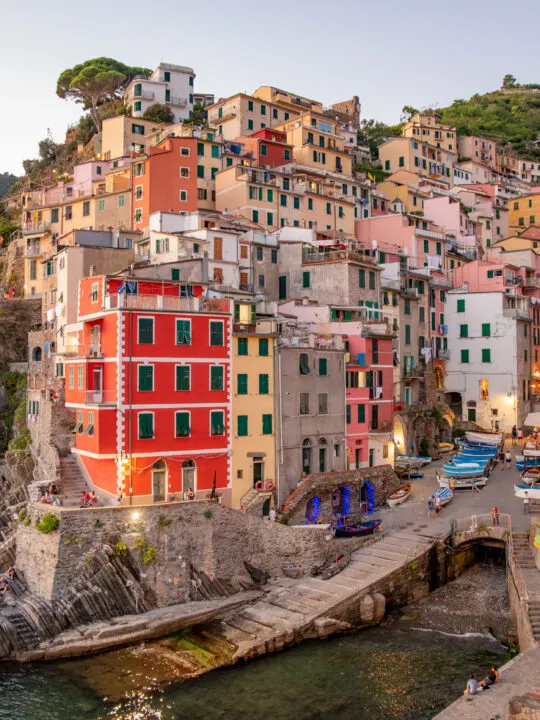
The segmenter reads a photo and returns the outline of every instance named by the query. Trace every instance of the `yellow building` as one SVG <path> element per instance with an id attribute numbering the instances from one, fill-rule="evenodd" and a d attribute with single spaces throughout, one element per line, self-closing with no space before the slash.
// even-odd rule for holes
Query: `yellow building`
<path id="1" fill-rule="evenodd" d="M 297 113 L 301 113 L 307 110 L 317 113 L 322 113 L 324 109 L 321 102 L 311 99 L 271 86 L 261 86 L 253 92 L 253 97 L 289 108 Z"/>
<path id="2" fill-rule="evenodd" d="M 51 254 L 56 249 L 56 243 L 52 236 L 50 231 L 46 230 L 24 233 L 25 250 L 24 257 L 24 295 L 26 298 L 33 297 L 41 297 L 44 291 L 44 287 L 46 274 L 46 268 L 42 262 L 45 256 Z"/>
<path id="3" fill-rule="evenodd" d="M 271 491 L 277 485 L 276 440 L 278 429 L 278 414 L 276 410 L 278 395 L 275 386 L 276 374 L 275 370 L 276 320 L 272 318 L 256 318 L 255 306 L 250 304 L 235 304 L 235 315 L 233 329 L 232 386 L 232 507 L 239 508 L 260 500 L 261 507 L 266 500 L 271 500 Z M 270 503 L 266 503 L 265 512 L 269 509 Z"/>
<path id="4" fill-rule="evenodd" d="M 134 117 L 122 115 L 103 120 L 101 133 L 94 139 L 94 148 L 97 158 L 103 160 L 113 160 L 124 157 L 128 157 L 132 151 L 145 151 L 145 139 L 147 135 L 157 132 L 160 128 L 167 127 L 163 124 Z"/>
<path id="5" fill-rule="evenodd" d="M 292 108 L 288 109 L 282 105 L 242 93 L 237 94 L 221 100 L 206 108 L 209 126 L 216 127 L 225 141 L 232 141 L 239 137 L 245 137 L 262 128 L 275 126 L 299 115 L 301 108 L 297 110 Z"/>
<path id="6" fill-rule="evenodd" d="M 440 116 L 432 112 L 426 112 L 418 113 L 412 117 L 402 128 L 402 135 L 408 137 L 427 142 L 435 147 L 450 151 L 457 152 L 457 137 L 456 128 L 439 122 Z"/>
<path id="7" fill-rule="evenodd" d="M 531 193 L 533 194 L 523 195 L 508 202 L 509 212 L 509 231 L 523 231 L 528 225 L 540 223 L 540 193 Z"/>
<path id="8" fill-rule="evenodd" d="M 384 171 L 394 173 L 403 169 L 418 175 L 427 176 L 439 180 L 443 180 L 448 183 L 452 182 L 452 167 L 457 153 L 437 147 L 425 141 L 407 137 L 395 137 L 383 143 L 379 148 L 379 157 Z"/>
<path id="9" fill-rule="evenodd" d="M 422 212 L 424 205 L 424 199 L 429 197 L 429 193 L 403 183 L 396 182 L 389 179 L 376 184 L 377 193 L 382 193 L 390 204 L 397 199 L 402 202 L 407 213 Z"/>

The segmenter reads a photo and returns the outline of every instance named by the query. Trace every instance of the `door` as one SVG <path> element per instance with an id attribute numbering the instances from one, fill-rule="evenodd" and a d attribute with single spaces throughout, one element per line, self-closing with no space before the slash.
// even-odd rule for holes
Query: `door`
<path id="1" fill-rule="evenodd" d="M 219 237 L 214 237 L 214 260 L 223 260 L 223 239 Z"/>
<path id="2" fill-rule="evenodd" d="M 258 482 L 263 482 L 264 478 L 264 465 L 261 459 L 254 459 L 253 466 L 253 486 L 255 487 Z"/>
<path id="3" fill-rule="evenodd" d="M 476 409 L 474 408 L 468 408 L 468 420 L 471 421 L 476 422 Z"/>
<path id="4" fill-rule="evenodd" d="M 302 471 L 308 475 L 311 473 L 311 445 L 308 439 L 303 443 L 302 452 Z"/>
<path id="5" fill-rule="evenodd" d="M 153 492 L 153 502 L 161 502 L 165 501 L 166 497 L 166 470 L 154 470 L 152 474 Z"/>
<path id="6" fill-rule="evenodd" d="M 279 299 L 284 301 L 287 297 L 287 277 L 285 276 L 279 276 Z"/>
<path id="7" fill-rule="evenodd" d="M 319 451 L 319 472 L 322 473 L 326 472 L 326 448 L 320 448 Z"/>
<path id="8" fill-rule="evenodd" d="M 355 468 L 358 469 L 360 468 L 360 451 L 359 449 L 355 449 Z"/>
<path id="9" fill-rule="evenodd" d="M 93 370 L 93 378 L 92 380 L 93 384 L 92 401 L 98 403 L 102 402 L 102 367 L 94 367 Z"/>
<path id="10" fill-rule="evenodd" d="M 369 466 L 372 467 L 374 466 L 374 449 L 372 448 L 370 449 L 369 450 Z"/>
<path id="11" fill-rule="evenodd" d="M 183 462 L 182 471 L 182 490 L 184 497 L 190 487 L 193 491 L 195 488 L 195 476 L 196 468 L 195 464 L 193 460 L 187 460 Z"/>

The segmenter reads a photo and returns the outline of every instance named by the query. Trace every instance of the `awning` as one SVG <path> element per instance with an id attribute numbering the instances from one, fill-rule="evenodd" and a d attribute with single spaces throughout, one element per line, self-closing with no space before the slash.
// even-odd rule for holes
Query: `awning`
<path id="1" fill-rule="evenodd" d="M 534 413 L 529 413 L 526 418 L 524 424 L 528 426 L 540 426 L 540 412 L 532 412 Z"/>

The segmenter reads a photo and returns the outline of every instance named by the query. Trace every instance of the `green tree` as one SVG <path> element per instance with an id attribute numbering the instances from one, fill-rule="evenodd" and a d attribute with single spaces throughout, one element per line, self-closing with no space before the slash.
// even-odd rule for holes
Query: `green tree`
<path id="1" fill-rule="evenodd" d="M 121 97 L 125 89 L 133 77 L 140 74 L 147 77 L 150 73 L 148 69 L 128 66 L 114 59 L 102 57 L 89 60 L 63 71 L 57 81 L 57 95 L 64 99 L 71 99 L 83 105 L 84 109 L 88 109 L 98 132 L 101 130 L 101 121 L 98 106 L 113 99 Z"/>
<path id="2" fill-rule="evenodd" d="M 190 123 L 197 125 L 207 125 L 207 113 L 205 107 L 202 103 L 199 102 L 194 105 L 191 118 L 190 118 L 183 122 Z"/>
<path id="3" fill-rule="evenodd" d="M 405 105 L 402 109 L 402 118 L 403 122 L 408 122 L 411 118 L 412 117 L 418 113 L 418 109 L 414 108 L 413 106 Z"/>
<path id="4" fill-rule="evenodd" d="M 503 79 L 502 84 L 502 88 L 506 89 L 518 87 L 518 84 L 516 78 L 511 74 L 506 74 Z"/>
<path id="5" fill-rule="evenodd" d="M 148 107 L 143 115 L 143 119 L 159 123 L 172 123 L 174 120 L 174 112 L 166 105 L 157 103 Z"/>

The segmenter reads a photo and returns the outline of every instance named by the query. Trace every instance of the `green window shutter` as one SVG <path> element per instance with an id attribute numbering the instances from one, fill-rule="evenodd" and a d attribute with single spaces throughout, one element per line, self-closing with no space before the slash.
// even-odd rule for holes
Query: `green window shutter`
<path id="1" fill-rule="evenodd" d="M 311 211 L 313 210 L 313 198 L 308 198 L 308 210 Z"/>
<path id="2" fill-rule="evenodd" d="M 188 412 L 176 412 L 175 417 L 175 435 L 177 438 L 182 437 L 189 437 L 191 432 L 190 425 L 190 417 Z"/>
<path id="3" fill-rule="evenodd" d="M 491 332 L 490 323 L 483 323 L 482 326 L 482 336 L 485 337 L 489 337 L 491 336 Z"/>
<path id="4" fill-rule="evenodd" d="M 269 394 L 269 375 L 267 374 L 259 374 L 259 394 L 263 395 Z"/>
<path id="5" fill-rule="evenodd" d="M 239 415 L 237 418 L 237 436 L 244 437 L 248 435 L 248 415 Z"/>
<path id="6" fill-rule="evenodd" d="M 432 331 L 435 331 L 436 329 L 436 316 L 435 312 L 432 312 L 431 315 L 431 327 Z"/>
<path id="7" fill-rule="evenodd" d="M 457 301 L 457 311 L 458 313 L 465 312 L 465 301 L 464 299 L 460 299 L 458 300 Z"/>
<path id="8" fill-rule="evenodd" d="M 348 405 L 346 407 L 346 423 L 349 424 L 351 423 L 351 407 L 352 406 Z"/>
<path id="9" fill-rule="evenodd" d="M 467 338 L 468 336 L 468 325 L 466 324 L 461 324 L 460 327 L 460 337 L 463 338 Z"/>
<path id="10" fill-rule="evenodd" d="M 491 362 L 491 353 L 490 349 L 482 349 L 482 362 L 486 362 L 487 363 Z"/>
<path id="11" fill-rule="evenodd" d="M 359 271 L 359 286 L 360 288 L 364 288 L 366 287 L 365 280 L 365 270 L 361 269 Z"/>
<path id="12" fill-rule="evenodd" d="M 405 160 L 404 156 L 400 156 L 399 159 L 399 166 L 404 168 Z"/>
<path id="13" fill-rule="evenodd" d="M 188 320 L 176 320 L 176 345 L 191 345 L 191 322 Z"/>
<path id="14" fill-rule="evenodd" d="M 469 363 L 469 350 L 467 349 L 462 349 L 461 352 L 461 362 L 464 363 Z"/>
<path id="15" fill-rule="evenodd" d="M 179 281 L 180 279 L 180 270 L 177 268 L 172 268 L 171 273 L 171 279 L 174 281 Z"/>
<path id="16" fill-rule="evenodd" d="M 241 356 L 247 356 L 248 354 L 248 338 L 238 338 L 237 348 L 238 350 L 238 355 Z"/>
<path id="17" fill-rule="evenodd" d="M 318 364 L 319 374 L 321 376 L 325 376 L 328 374 L 327 369 L 328 371 L 327 364 L 328 366 L 327 359 L 328 358 L 319 358 Z"/>
<path id="18" fill-rule="evenodd" d="M 138 435 L 140 439 L 152 439 L 154 436 L 154 417 L 152 413 L 138 413 L 138 428 L 139 430 Z"/>
<path id="19" fill-rule="evenodd" d="M 153 391 L 154 387 L 154 367 L 147 365 L 138 365 L 138 391 Z"/>
<path id="20" fill-rule="evenodd" d="M 264 357 L 268 356 L 269 354 L 269 342 L 267 338 L 259 338 L 259 356 Z"/>
<path id="21" fill-rule="evenodd" d="M 237 395 L 248 395 L 248 374 L 237 374 Z"/>
<path id="22" fill-rule="evenodd" d="M 252 100 L 248 100 L 248 111 L 252 112 L 254 109 L 254 104 Z"/>
<path id="23" fill-rule="evenodd" d="M 423 244 L 424 246 L 424 253 L 429 253 L 429 242 L 428 240 L 424 240 Z"/>
<path id="24" fill-rule="evenodd" d="M 267 212 L 267 225 L 270 227 L 274 226 L 274 216 L 272 212 Z"/>
<path id="25" fill-rule="evenodd" d="M 204 178 L 204 166 L 202 165 L 197 165 L 197 177 L 200 178 Z"/>
<path id="26" fill-rule="evenodd" d="M 494 276 L 494 271 L 492 270 L 488 270 L 487 273 L 487 277 L 489 278 L 493 278 Z"/>
<path id="27" fill-rule="evenodd" d="M 358 412 L 357 419 L 358 423 L 363 423 L 366 421 L 365 408 L 365 404 L 358 404 L 357 409 L 357 414 Z"/>
<path id="28" fill-rule="evenodd" d="M 252 210 L 252 219 L 254 223 L 258 223 L 259 221 L 259 211 L 257 210 Z"/>
<path id="29" fill-rule="evenodd" d="M 138 318 L 138 344 L 153 344 L 154 340 L 154 322 L 152 318 Z"/>
<path id="30" fill-rule="evenodd" d="M 385 171 L 389 171 L 390 169 L 390 162 L 391 161 L 387 160 L 385 162 Z"/>
<path id="31" fill-rule="evenodd" d="M 305 271 L 303 272 L 303 276 L 302 287 L 305 288 L 310 288 L 310 273 L 309 271 Z"/>
<path id="32" fill-rule="evenodd" d="M 442 255 L 442 244 L 439 242 L 437 242 L 436 245 L 436 254 L 438 255 Z"/>
<path id="33" fill-rule="evenodd" d="M 300 209 L 300 198 L 295 196 L 294 198 L 293 196 L 293 208 L 296 209 Z"/>
<path id="34" fill-rule="evenodd" d="M 198 144 L 197 142 L 197 152 L 198 156 L 204 156 L 205 152 L 204 151 L 204 143 L 199 142 Z"/>
<path id="35" fill-rule="evenodd" d="M 224 342 L 223 323 L 218 321 L 210 321 L 210 346 L 223 346 Z"/>
<path id="36" fill-rule="evenodd" d="M 261 154 L 262 156 L 266 156 L 267 154 L 267 145 L 262 143 L 261 146 Z"/>
<path id="37" fill-rule="evenodd" d="M 253 130 L 254 128 L 254 121 L 252 119 L 248 119 L 248 128 L 249 130 Z"/>
<path id="38" fill-rule="evenodd" d="M 286 149 L 284 151 L 284 159 L 286 160 L 290 160 L 291 155 L 290 154 L 290 150 Z"/>
<path id="39" fill-rule="evenodd" d="M 274 202 L 274 193 L 273 189 L 267 189 L 267 202 L 272 203 Z"/>
<path id="40" fill-rule="evenodd" d="M 386 260 L 386 253 L 381 251 L 379 251 L 379 263 L 381 264 L 385 264 Z"/>
<path id="41" fill-rule="evenodd" d="M 287 207 L 287 196 L 283 194 L 280 194 L 280 206 L 285 207 Z"/>
<path id="42" fill-rule="evenodd" d="M 190 371 L 191 369 L 189 365 L 176 366 L 176 391 L 190 391 Z"/>
<path id="43" fill-rule="evenodd" d="M 212 366 L 210 372 L 210 389 L 218 391 L 224 389 L 224 370 L 223 366 Z"/>
<path id="44" fill-rule="evenodd" d="M 411 326 L 409 325 L 405 325 L 405 344 L 410 344 L 411 342 Z"/>
<path id="45" fill-rule="evenodd" d="M 262 419 L 262 435 L 271 435 L 273 431 L 272 426 L 273 425 L 272 420 L 272 414 L 263 414 Z"/>
<path id="46" fill-rule="evenodd" d="M 220 436 L 225 434 L 224 415 L 224 411 L 213 411 L 210 413 L 211 435 L 214 436 Z"/>
<path id="47" fill-rule="evenodd" d="M 369 289 L 374 290 L 375 290 L 375 272 L 371 271 L 369 271 L 368 275 L 369 285 Z"/>
<path id="48" fill-rule="evenodd" d="M 220 156 L 219 146 L 215 145 L 212 145 L 211 150 L 211 157 L 215 158 L 219 158 Z"/>
<path id="49" fill-rule="evenodd" d="M 409 315 L 411 314 L 410 305 L 410 300 L 409 298 L 405 298 L 404 301 L 404 314 Z"/>

